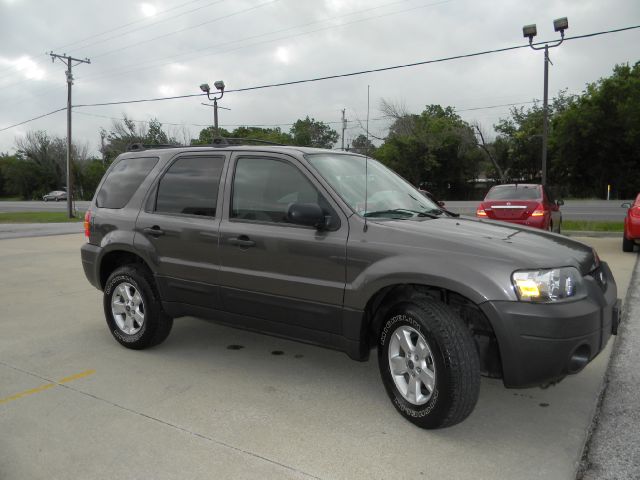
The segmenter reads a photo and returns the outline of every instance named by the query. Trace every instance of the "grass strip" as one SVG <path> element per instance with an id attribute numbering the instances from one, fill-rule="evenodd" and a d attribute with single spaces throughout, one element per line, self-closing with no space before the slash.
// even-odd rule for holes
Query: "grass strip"
<path id="1" fill-rule="evenodd" d="M 67 213 L 65 212 L 4 212 L 0 214 L 0 223 L 57 223 L 80 222 L 84 220 L 84 212 L 78 212 L 76 218 L 68 218 Z"/>
<path id="2" fill-rule="evenodd" d="M 562 220 L 562 230 L 575 231 L 585 231 L 608 232 L 624 232 L 624 225 L 622 221 L 592 221 L 570 220 Z"/>

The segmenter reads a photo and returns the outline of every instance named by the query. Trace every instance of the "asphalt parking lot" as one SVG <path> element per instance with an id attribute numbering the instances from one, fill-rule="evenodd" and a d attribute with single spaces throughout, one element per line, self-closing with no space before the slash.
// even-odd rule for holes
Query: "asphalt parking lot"
<path id="1" fill-rule="evenodd" d="M 548 389 L 505 390 L 500 381 L 483 379 L 477 410 L 464 422 L 454 427 L 436 431 L 420 430 L 398 416 L 385 394 L 374 358 L 366 363 L 353 362 L 341 353 L 227 328 L 188 318 L 177 320 L 167 342 L 152 350 L 132 351 L 118 346 L 105 326 L 100 293 L 85 280 L 79 257 L 81 234 L 0 240 L 0 479 L 243 478 L 337 478 L 574 479 L 613 343 L 582 372 Z M 636 254 L 622 254 L 619 238 L 591 238 L 583 240 L 595 246 L 602 258 L 610 263 L 623 299 L 633 271 Z"/>

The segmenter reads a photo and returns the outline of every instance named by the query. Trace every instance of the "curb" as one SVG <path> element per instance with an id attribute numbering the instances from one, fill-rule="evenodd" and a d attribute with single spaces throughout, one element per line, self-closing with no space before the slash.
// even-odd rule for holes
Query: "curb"
<path id="1" fill-rule="evenodd" d="M 604 238 L 608 237 L 613 238 L 619 237 L 622 238 L 623 232 L 618 232 L 596 231 L 585 231 L 567 230 L 563 230 L 561 233 L 567 236 L 574 237 L 589 237 Z"/>

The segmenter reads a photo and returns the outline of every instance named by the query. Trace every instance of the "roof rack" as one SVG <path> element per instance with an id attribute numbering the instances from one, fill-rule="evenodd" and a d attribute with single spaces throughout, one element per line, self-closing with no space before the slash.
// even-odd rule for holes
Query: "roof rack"
<path id="1" fill-rule="evenodd" d="M 132 143 L 127 146 L 127 151 L 137 151 L 149 149 L 168 148 L 174 148 L 179 147 L 179 145 L 171 144 L 148 144 L 136 143 Z"/>
<path id="2" fill-rule="evenodd" d="M 283 146 L 284 144 L 259 139 L 249 138 L 218 137 L 215 137 L 212 142 L 212 146 L 217 147 L 225 147 L 231 145 L 240 145 L 252 143 L 272 145 L 279 146 Z"/>

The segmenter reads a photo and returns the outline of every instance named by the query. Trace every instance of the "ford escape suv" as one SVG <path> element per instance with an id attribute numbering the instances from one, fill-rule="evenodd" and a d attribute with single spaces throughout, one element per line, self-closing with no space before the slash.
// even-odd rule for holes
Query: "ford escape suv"
<path id="1" fill-rule="evenodd" d="M 375 349 L 384 386 L 398 413 L 422 428 L 437 428 L 456 424 L 470 415 L 477 401 L 481 375 L 502 379 L 506 387 L 525 387 L 547 384 L 579 371 L 600 352 L 617 329 L 619 314 L 616 285 L 610 270 L 591 247 L 559 235 L 517 225 L 459 216 L 446 211 L 377 161 L 349 153 L 302 147 L 230 145 L 142 149 L 120 154 L 105 174 L 85 218 L 86 243 L 80 251 L 87 280 L 104 293 L 104 312 L 109 329 L 120 345 L 139 350 L 165 341 L 176 317 L 191 316 L 343 351 L 361 362 Z"/>

